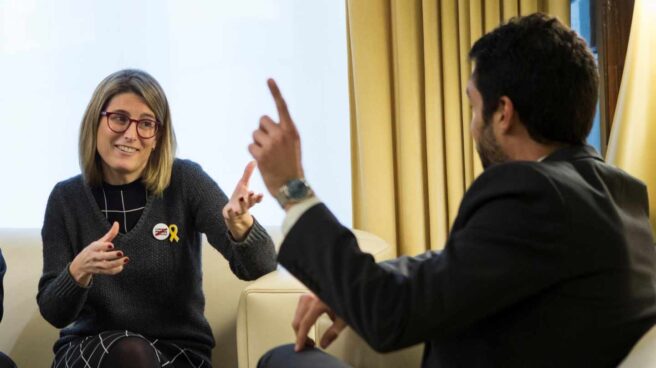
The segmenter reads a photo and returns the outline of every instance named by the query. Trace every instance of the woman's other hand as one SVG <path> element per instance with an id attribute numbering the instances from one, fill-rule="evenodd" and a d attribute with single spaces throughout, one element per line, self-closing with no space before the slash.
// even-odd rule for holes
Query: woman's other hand
<path id="1" fill-rule="evenodd" d="M 247 164 L 242 177 L 239 181 L 229 201 L 224 207 L 222 213 L 227 226 L 233 239 L 237 241 L 241 241 L 245 239 L 254 222 L 253 216 L 249 213 L 249 209 L 257 203 L 260 203 L 263 197 L 262 193 L 256 194 L 248 189 L 249 181 L 256 166 L 256 162 L 252 161 Z"/>
<path id="2" fill-rule="evenodd" d="M 120 273 L 123 269 L 124 265 L 130 260 L 125 256 L 122 251 L 115 250 L 112 241 L 119 232 L 119 222 L 114 222 L 109 232 L 99 239 L 91 243 L 86 247 L 74 258 L 69 267 L 69 272 L 78 284 L 84 287 L 88 287 L 94 274 L 114 275 Z"/>

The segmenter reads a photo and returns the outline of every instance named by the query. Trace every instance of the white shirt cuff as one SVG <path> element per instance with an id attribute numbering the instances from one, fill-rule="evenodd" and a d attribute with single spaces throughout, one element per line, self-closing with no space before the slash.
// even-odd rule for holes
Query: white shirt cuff
<path id="1" fill-rule="evenodd" d="M 305 199 L 299 202 L 294 204 L 286 211 L 286 215 L 282 225 L 282 231 L 283 239 L 287 234 L 304 213 L 312 207 L 322 202 L 315 196 L 312 197 Z"/>

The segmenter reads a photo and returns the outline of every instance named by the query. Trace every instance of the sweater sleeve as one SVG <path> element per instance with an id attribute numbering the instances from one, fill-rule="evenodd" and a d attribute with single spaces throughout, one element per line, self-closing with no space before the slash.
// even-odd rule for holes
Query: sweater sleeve
<path id="1" fill-rule="evenodd" d="M 58 184 L 52 191 L 47 204 L 42 232 L 43 250 L 43 271 L 38 288 L 37 301 L 42 316 L 55 327 L 62 328 L 76 320 L 86 301 L 90 289 L 79 286 L 71 275 L 68 268 L 75 255 L 64 221 L 66 215 L 63 206 L 63 200 Z"/>
<path id="2" fill-rule="evenodd" d="M 274 270 L 276 266 L 276 255 L 273 243 L 267 232 L 256 219 L 252 227 L 244 240 L 240 242 L 235 242 L 230 235 L 221 211 L 228 201 L 228 198 L 215 181 L 206 174 L 198 164 L 189 162 L 186 166 L 185 185 L 188 192 L 196 228 L 200 232 L 205 233 L 210 244 L 220 252 L 228 261 L 232 272 L 239 278 L 243 280 L 253 280 Z"/>

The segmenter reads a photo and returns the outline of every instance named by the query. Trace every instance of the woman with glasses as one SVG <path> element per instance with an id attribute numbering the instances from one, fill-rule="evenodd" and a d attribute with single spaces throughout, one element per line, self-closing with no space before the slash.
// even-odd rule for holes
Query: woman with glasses
<path id="1" fill-rule="evenodd" d="M 249 208 L 261 201 L 263 195 L 248 191 L 248 181 L 255 163 L 248 165 L 230 199 L 196 163 L 174 158 L 176 145 L 168 102 L 162 88 L 152 76 L 140 70 L 123 70 L 108 76 L 98 85 L 84 114 L 80 130 L 79 151 L 82 174 L 56 184 L 49 198 L 42 231 L 44 266 L 37 299 L 43 317 L 62 331 L 54 347 L 54 367 L 209 367 L 214 340 L 209 325 L 204 316 L 204 299 L 201 282 L 201 233 L 205 233 L 209 242 L 228 260 L 233 273 L 241 279 L 253 280 L 275 269 L 275 250 L 270 238 L 262 227 L 249 213 Z"/>

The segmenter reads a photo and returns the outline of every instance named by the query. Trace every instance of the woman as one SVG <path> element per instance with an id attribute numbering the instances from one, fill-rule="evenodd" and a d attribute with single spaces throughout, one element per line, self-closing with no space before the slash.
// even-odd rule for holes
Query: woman
<path id="1" fill-rule="evenodd" d="M 123 70 L 106 77 L 95 90 L 82 120 L 79 143 L 80 162 L 82 174 L 57 184 L 49 197 L 42 231 L 44 264 L 37 300 L 43 317 L 62 331 L 54 347 L 54 367 L 209 367 L 214 340 L 204 313 L 201 266 L 201 233 L 205 233 L 209 242 L 228 260 L 233 273 L 241 279 L 253 280 L 275 269 L 275 251 L 271 239 L 247 210 L 263 198 L 248 191 L 248 181 L 255 163 L 248 165 L 230 200 L 210 177 L 194 162 L 174 158 L 175 140 L 168 103 L 163 90 L 152 76 L 140 70 Z"/>

